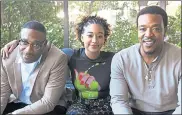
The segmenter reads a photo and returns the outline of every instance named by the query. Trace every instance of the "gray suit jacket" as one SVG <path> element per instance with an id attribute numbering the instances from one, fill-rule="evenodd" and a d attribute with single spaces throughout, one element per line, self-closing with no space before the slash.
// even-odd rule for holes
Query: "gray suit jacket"
<path id="1" fill-rule="evenodd" d="M 33 74 L 33 75 L 37 76 L 34 82 L 32 91 L 30 97 L 32 104 L 25 107 L 21 109 L 15 111 L 16 114 L 43 114 L 52 111 L 54 108 L 58 103 L 60 98 L 64 91 L 64 89 L 66 78 L 64 77 L 67 70 L 67 56 L 61 51 L 50 43 L 47 43 L 47 45 L 43 52 L 42 57 L 40 63 L 36 68 Z M 21 72 L 20 65 L 17 60 L 18 60 L 18 55 L 17 57 L 18 50 L 18 46 L 11 54 L 9 58 L 4 60 L 5 59 L 2 59 L 1 68 L 1 114 L 2 114 L 8 102 L 12 101 L 16 101 L 20 97 L 22 89 L 22 85 Z"/>

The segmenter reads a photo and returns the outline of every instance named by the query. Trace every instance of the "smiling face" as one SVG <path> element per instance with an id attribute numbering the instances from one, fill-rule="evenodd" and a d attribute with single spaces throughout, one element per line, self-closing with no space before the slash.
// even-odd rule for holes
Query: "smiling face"
<path id="1" fill-rule="evenodd" d="M 153 55 L 158 51 L 160 51 L 164 42 L 165 30 L 163 22 L 162 16 L 157 14 L 142 14 L 144 15 L 140 15 L 138 19 L 138 35 L 139 41 L 141 45 L 140 52 L 149 55 Z"/>
<path id="2" fill-rule="evenodd" d="M 32 29 L 24 28 L 21 31 L 21 37 L 19 48 L 20 55 L 22 59 L 25 63 L 31 63 L 37 61 L 39 57 L 40 57 L 42 53 L 46 43 L 45 34 L 42 32 L 37 31 Z"/>
<path id="3" fill-rule="evenodd" d="M 105 35 L 103 27 L 99 24 L 91 24 L 89 25 L 85 27 L 84 26 L 84 31 L 82 35 L 82 41 L 84 44 L 85 49 L 86 53 L 86 54 L 93 53 L 100 53 L 100 51 L 106 40 L 105 36 L 103 35 Z"/>

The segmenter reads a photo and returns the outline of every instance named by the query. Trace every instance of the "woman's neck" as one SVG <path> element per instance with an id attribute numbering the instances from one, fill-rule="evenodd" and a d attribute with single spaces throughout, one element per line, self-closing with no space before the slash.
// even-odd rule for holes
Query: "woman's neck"
<path id="1" fill-rule="evenodd" d="M 89 52 L 86 50 L 85 49 L 85 53 L 88 58 L 94 60 L 92 59 L 97 59 L 99 57 L 100 53 L 100 51 L 98 52 Z"/>

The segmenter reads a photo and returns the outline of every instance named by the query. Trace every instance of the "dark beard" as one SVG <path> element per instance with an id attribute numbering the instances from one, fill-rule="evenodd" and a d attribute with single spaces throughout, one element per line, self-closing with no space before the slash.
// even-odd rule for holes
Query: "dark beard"
<path id="1" fill-rule="evenodd" d="M 142 50 L 145 55 L 152 56 L 154 54 L 155 54 L 156 51 L 155 50 L 146 52 L 144 49 L 144 48 L 141 44 L 139 51 L 142 56 L 141 48 L 142 49 L 144 50 Z"/>
<path id="2" fill-rule="evenodd" d="M 145 51 L 143 52 L 147 55 L 152 55 L 156 52 L 155 51 L 149 52 L 145 52 Z"/>

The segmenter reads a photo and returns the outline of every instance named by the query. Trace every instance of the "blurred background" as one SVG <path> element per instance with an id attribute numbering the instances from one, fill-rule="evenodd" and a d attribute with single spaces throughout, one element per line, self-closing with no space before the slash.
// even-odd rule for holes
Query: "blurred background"
<path id="1" fill-rule="evenodd" d="M 124 48 L 126 48 L 138 42 L 137 34 L 136 21 L 136 16 L 140 9 L 150 5 L 157 5 L 163 8 L 167 12 L 169 21 L 168 27 L 167 36 L 165 40 L 178 46 L 181 47 L 181 1 L 122 1 L 116 0 L 112 1 L 100 0 L 101 1 L 95 0 L 85 0 L 87 1 L 79 0 L 75 1 L 71 0 L 36 0 L 1 0 L 1 48 L 10 41 L 15 39 L 19 39 L 19 33 L 22 25 L 26 22 L 32 20 L 36 20 L 42 22 L 45 26 L 47 30 L 48 35 L 47 36 L 49 40 L 59 48 L 69 47 L 72 48 L 77 48 L 82 47 L 80 43 L 75 38 L 75 24 L 79 21 L 82 16 L 89 15 L 98 15 L 108 20 L 108 22 L 112 27 L 112 33 L 108 40 L 107 45 L 102 50 L 116 52 Z"/>

